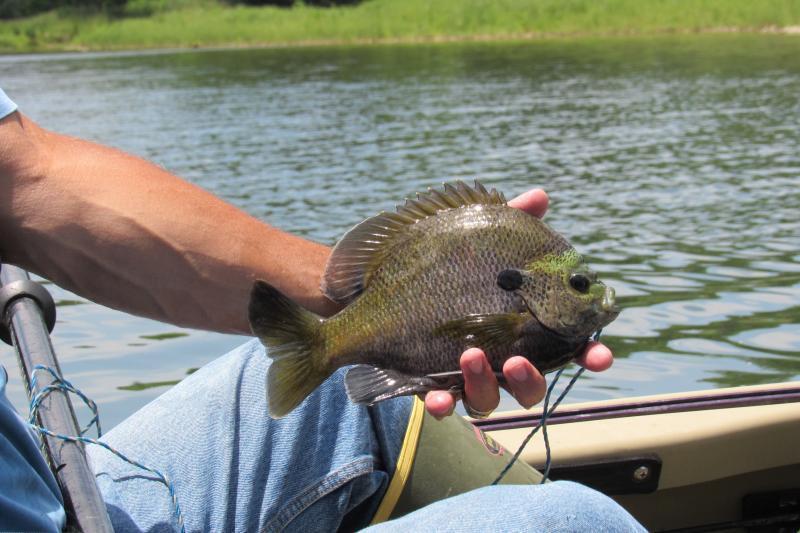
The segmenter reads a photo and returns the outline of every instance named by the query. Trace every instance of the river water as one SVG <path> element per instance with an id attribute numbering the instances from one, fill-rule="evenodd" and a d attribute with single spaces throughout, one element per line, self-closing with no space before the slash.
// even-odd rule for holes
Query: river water
<path id="1" fill-rule="evenodd" d="M 419 45 L 0 57 L 0 83 L 26 113 L 47 128 L 109 144 L 146 157 L 276 226 L 331 245 L 352 225 L 412 193 L 451 179 L 480 180 L 511 195 L 541 185 L 552 195 L 547 221 L 572 241 L 617 292 L 625 311 L 603 334 L 617 357 L 612 370 L 581 378 L 569 399 L 573 401 L 795 380 L 800 373 L 800 37 L 723 35 L 517 43 Z M 153 384 L 177 380 L 246 339 L 182 329 L 114 312 L 50 285 L 59 303 L 59 321 L 52 337 L 66 376 L 98 402 L 105 427 L 110 427 L 165 390 Z M 9 348 L 0 348 L 0 361 L 10 372 L 9 396 L 24 413 L 24 395 Z M 511 408 L 516 404 L 507 396 L 500 407 Z"/>

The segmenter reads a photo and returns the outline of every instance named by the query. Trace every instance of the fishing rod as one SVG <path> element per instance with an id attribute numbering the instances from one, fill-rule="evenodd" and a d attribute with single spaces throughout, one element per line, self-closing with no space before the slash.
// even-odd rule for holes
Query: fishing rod
<path id="1" fill-rule="evenodd" d="M 17 267 L 0 263 L 0 338 L 14 348 L 29 399 L 36 398 L 45 389 L 52 388 L 48 394 L 42 396 L 36 416 L 39 427 L 47 428 L 52 434 L 77 436 L 80 431 L 72 404 L 67 392 L 54 377 L 33 379 L 36 368 L 53 369 L 58 377 L 62 375 L 49 335 L 55 325 L 56 311 L 52 297 L 42 285 L 31 280 L 27 272 Z M 92 471 L 87 463 L 84 444 L 76 441 L 67 441 L 48 435 L 42 438 L 42 449 L 60 486 L 67 516 L 67 528 L 88 532 L 111 533 L 113 529 Z"/>

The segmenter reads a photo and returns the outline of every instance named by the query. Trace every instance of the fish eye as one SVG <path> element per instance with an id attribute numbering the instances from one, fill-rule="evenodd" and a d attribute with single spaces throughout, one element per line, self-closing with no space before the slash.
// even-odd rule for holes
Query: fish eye
<path id="1" fill-rule="evenodd" d="M 510 269 L 499 272 L 497 279 L 497 283 L 500 288 L 507 291 L 512 291 L 520 288 L 523 284 L 523 278 L 521 274 L 518 270 Z"/>
<path id="2" fill-rule="evenodd" d="M 570 276 L 569 281 L 571 287 L 580 293 L 584 293 L 588 292 L 591 283 L 588 277 L 583 274 L 576 273 Z"/>

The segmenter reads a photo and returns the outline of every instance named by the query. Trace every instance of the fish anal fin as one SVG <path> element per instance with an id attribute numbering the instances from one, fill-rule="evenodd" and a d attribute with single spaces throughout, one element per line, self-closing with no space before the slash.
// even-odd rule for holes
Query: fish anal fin
<path id="1" fill-rule="evenodd" d="M 430 189 L 425 193 L 418 193 L 416 199 L 408 199 L 404 205 L 398 205 L 395 212 L 383 212 L 360 223 L 347 232 L 334 248 L 328 261 L 322 283 L 322 291 L 329 298 L 337 303 L 346 304 L 354 300 L 367 286 L 372 275 L 383 262 L 392 245 L 407 234 L 407 228 L 423 219 L 434 216 L 441 211 L 478 204 L 491 205 L 502 205 L 506 203 L 505 197 L 494 189 L 488 191 L 476 180 L 473 188 L 459 181 L 454 184 L 446 183 L 441 191 Z"/>
<path id="2" fill-rule="evenodd" d="M 427 376 L 411 376 L 395 370 L 375 367 L 367 365 L 358 365 L 349 369 L 345 377 L 345 385 L 347 393 L 351 401 L 358 404 L 371 405 L 377 402 L 400 396 L 418 394 L 437 389 L 446 389 L 441 380 L 437 380 Z"/>
<path id="3" fill-rule="evenodd" d="M 467 345 L 489 350 L 511 344 L 521 337 L 524 324 L 530 319 L 529 313 L 507 313 L 503 314 L 472 314 L 443 324 L 434 329 L 433 334 L 458 339 L 463 339 Z"/>

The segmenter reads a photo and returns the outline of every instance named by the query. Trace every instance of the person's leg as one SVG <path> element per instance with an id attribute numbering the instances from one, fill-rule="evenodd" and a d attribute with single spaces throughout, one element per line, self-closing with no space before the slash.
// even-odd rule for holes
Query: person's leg
<path id="1" fill-rule="evenodd" d="M 5 390 L 8 377 L 4 367 L 0 365 L 0 531 L 60 531 L 66 523 L 66 517 L 58 484 L 40 450 L 40 442 L 25 420 L 20 417 L 6 396 Z"/>
<path id="2" fill-rule="evenodd" d="M 560 481 L 541 485 L 502 485 L 482 488 L 440 501 L 397 519 L 368 528 L 364 532 L 375 533 L 386 533 L 414 531 L 447 532 L 460 533 L 474 531 L 535 532 L 579 532 L 608 533 L 647 532 L 628 512 L 610 498 L 585 486 L 570 482 Z"/>
<path id="3" fill-rule="evenodd" d="M 270 420 L 266 407 L 265 377 L 269 362 L 260 343 L 253 341 L 200 369 L 109 433 L 104 440 L 130 457 L 167 474 L 174 482 L 188 530 L 290 530 L 331 531 L 341 526 L 348 530 L 366 526 L 375 512 L 394 469 L 408 422 L 412 401 L 407 397 L 381 403 L 368 409 L 349 402 L 344 392 L 342 372 L 338 372 L 284 420 Z M 444 500 L 377 527 L 374 531 L 500 529 L 510 531 L 643 531 L 640 525 L 617 504 L 601 494 L 577 484 L 560 482 L 543 485 L 486 487 Z M 150 476 L 96 446 L 88 446 L 89 455 L 116 530 L 173 530 L 173 506 L 166 489 Z"/>
<path id="4" fill-rule="evenodd" d="M 271 420 L 266 407 L 265 377 L 270 362 L 259 342 L 253 341 L 200 369 L 114 429 L 103 440 L 135 460 L 166 473 L 173 481 L 188 531 L 234 531 L 279 530 L 283 528 L 334 531 L 345 521 L 348 527 L 364 527 L 376 510 L 394 467 L 411 411 L 411 397 L 381 403 L 371 408 L 354 405 L 346 397 L 340 371 L 327 381 L 287 418 Z M 127 464 L 98 446 L 88 446 L 89 455 L 116 530 L 172 530 L 174 522 L 172 504 L 166 488 L 154 481 L 153 476 Z"/>

